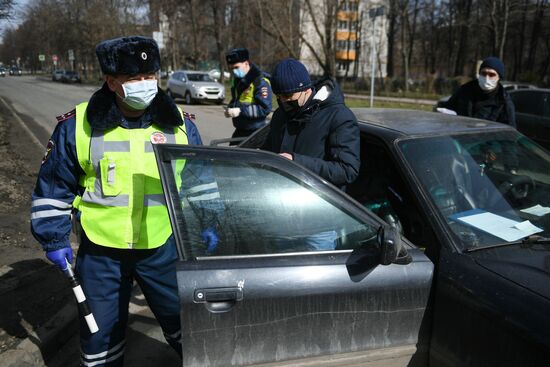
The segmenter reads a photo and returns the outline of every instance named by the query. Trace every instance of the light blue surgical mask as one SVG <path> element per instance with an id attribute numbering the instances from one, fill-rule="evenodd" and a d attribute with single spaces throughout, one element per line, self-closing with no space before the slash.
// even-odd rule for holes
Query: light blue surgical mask
<path id="1" fill-rule="evenodd" d="M 124 92 L 124 96 L 122 99 L 125 104 L 131 108 L 137 110 L 143 110 L 147 108 L 151 103 L 157 94 L 158 90 L 157 79 L 149 79 L 135 82 L 131 82 L 122 84 Z"/>
<path id="2" fill-rule="evenodd" d="M 245 78 L 243 77 L 247 74 L 240 68 L 236 68 L 232 70 L 234 75 L 238 78 Z"/>

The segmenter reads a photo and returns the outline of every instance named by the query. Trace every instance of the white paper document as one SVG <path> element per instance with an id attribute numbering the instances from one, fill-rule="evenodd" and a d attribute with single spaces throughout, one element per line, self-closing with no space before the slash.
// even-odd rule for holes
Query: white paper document
<path id="1" fill-rule="evenodd" d="M 538 204 L 529 208 L 522 209 L 519 211 L 529 214 L 537 216 L 543 216 L 549 213 L 550 213 L 550 207 L 546 207 L 542 206 Z"/>
<path id="2" fill-rule="evenodd" d="M 446 108 L 441 107 L 437 107 L 439 108 L 436 108 L 437 112 L 438 112 L 451 115 L 456 115 L 458 114 L 454 111 Z"/>
<path id="3" fill-rule="evenodd" d="M 542 229 L 533 225 L 530 221 L 519 222 L 489 212 L 477 211 L 478 213 L 469 215 L 467 211 L 464 216 L 455 215 L 453 219 L 457 220 L 509 242 L 518 240 L 533 234 L 544 231 Z"/>

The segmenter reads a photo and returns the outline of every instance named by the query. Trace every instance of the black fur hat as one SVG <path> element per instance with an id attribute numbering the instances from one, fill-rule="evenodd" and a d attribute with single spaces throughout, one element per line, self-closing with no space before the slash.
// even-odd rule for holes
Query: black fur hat
<path id="1" fill-rule="evenodd" d="M 249 60 L 249 53 L 247 49 L 245 48 L 237 48 L 230 51 L 226 54 L 226 62 L 229 64 L 234 64 L 239 62 L 243 62 Z"/>
<path id="2" fill-rule="evenodd" d="M 124 37 L 107 40 L 100 43 L 96 46 L 96 53 L 103 73 L 113 75 L 123 74 L 130 75 L 154 73 L 160 69 L 160 56 L 157 44 L 153 39 L 140 36 L 132 36 L 128 37 Z"/>

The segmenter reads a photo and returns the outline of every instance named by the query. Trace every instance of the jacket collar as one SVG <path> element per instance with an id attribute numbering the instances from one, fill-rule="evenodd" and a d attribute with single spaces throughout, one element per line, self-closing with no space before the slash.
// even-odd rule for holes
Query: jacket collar
<path id="1" fill-rule="evenodd" d="M 126 120 L 117 105 L 115 93 L 110 90 L 105 82 L 100 90 L 95 92 L 90 99 L 86 112 L 88 121 L 91 127 L 95 129 L 105 130 L 119 126 Z M 156 96 L 143 115 L 139 118 L 141 127 L 147 126 L 154 122 L 154 123 L 164 127 L 172 127 L 181 126 L 183 123 L 182 117 L 174 101 L 159 88 Z"/>
<path id="2" fill-rule="evenodd" d="M 243 93 L 256 79 L 262 75 L 262 71 L 254 64 L 250 63 L 250 69 L 246 75 L 242 78 L 238 80 L 236 87 L 237 91 L 239 95 Z"/>

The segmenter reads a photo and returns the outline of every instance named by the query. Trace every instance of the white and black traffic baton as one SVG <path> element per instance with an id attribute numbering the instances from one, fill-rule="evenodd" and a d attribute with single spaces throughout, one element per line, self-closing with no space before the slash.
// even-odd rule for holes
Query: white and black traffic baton
<path id="1" fill-rule="evenodd" d="M 70 264 L 66 259 L 67 267 L 64 272 L 67 276 L 70 282 L 78 304 L 78 308 L 80 312 L 84 317 L 89 329 L 92 334 L 97 332 L 99 329 L 96 322 L 94 317 L 88 306 L 87 301 L 81 286 L 79 282 L 75 276 Z"/>

